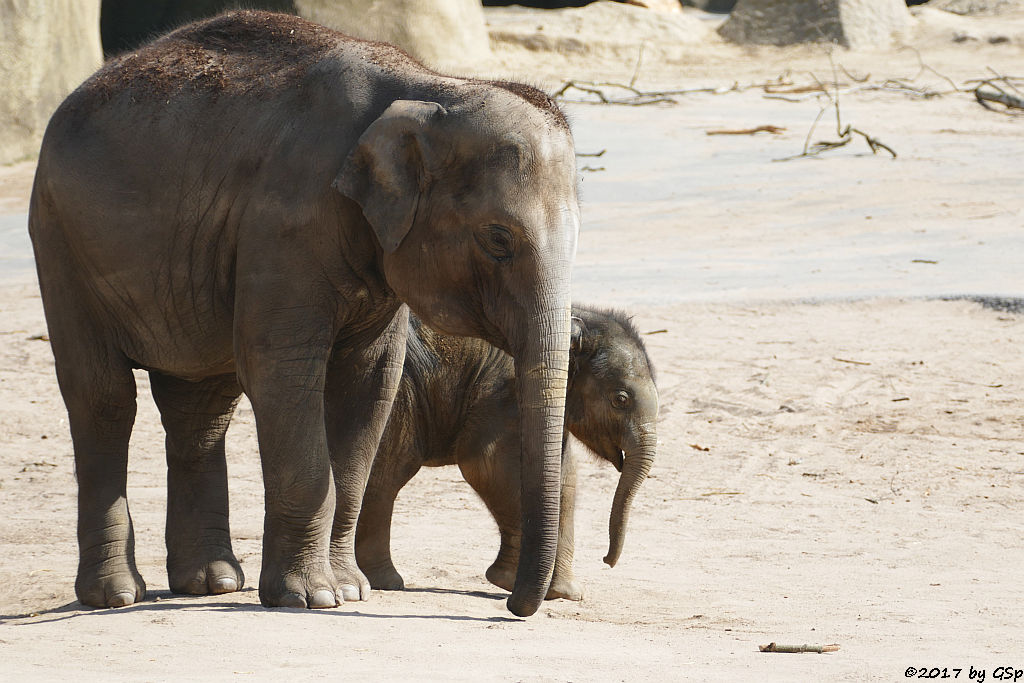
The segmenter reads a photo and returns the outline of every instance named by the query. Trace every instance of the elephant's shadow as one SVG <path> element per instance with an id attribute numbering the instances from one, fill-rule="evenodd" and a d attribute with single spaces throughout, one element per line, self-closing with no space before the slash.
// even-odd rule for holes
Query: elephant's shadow
<path id="1" fill-rule="evenodd" d="M 119 608 L 93 608 L 85 606 L 77 600 L 53 608 L 27 613 L 0 615 L 0 625 L 27 625 L 63 621 L 76 618 L 114 616 L 128 612 L 150 612 L 156 614 L 185 609 L 224 612 L 232 611 L 247 612 L 263 612 L 267 609 L 255 603 L 230 600 L 230 596 L 242 593 L 255 592 L 256 588 L 244 588 L 236 593 L 222 596 L 189 596 L 172 593 L 168 590 L 150 591 L 145 601 L 133 605 Z M 299 612 L 322 616 L 391 619 L 439 619 L 457 621 L 501 622 L 516 622 L 522 619 L 503 616 L 482 617 L 445 614 L 428 615 L 375 613 L 343 606 L 337 609 L 323 610 L 310 610 L 299 608 L 274 608 L 274 611 Z M 492 592 L 434 588 L 407 588 L 402 592 L 437 594 L 449 594 L 503 601 L 507 598 L 507 594 Z"/>

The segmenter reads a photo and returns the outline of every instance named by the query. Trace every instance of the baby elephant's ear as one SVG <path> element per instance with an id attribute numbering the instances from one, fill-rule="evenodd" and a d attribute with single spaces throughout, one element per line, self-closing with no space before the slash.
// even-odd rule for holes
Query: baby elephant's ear
<path id="1" fill-rule="evenodd" d="M 412 226 L 418 202 L 429 181 L 427 166 L 429 149 L 428 142 L 432 127 L 447 113 L 440 103 L 398 99 L 390 105 L 362 134 L 337 175 L 332 186 L 343 195 L 357 202 L 385 252 L 394 253 Z"/>
<path id="2" fill-rule="evenodd" d="M 583 344 L 583 340 L 586 330 L 586 326 L 582 319 L 572 314 L 571 320 L 570 354 L 579 354 L 582 350 Z"/>

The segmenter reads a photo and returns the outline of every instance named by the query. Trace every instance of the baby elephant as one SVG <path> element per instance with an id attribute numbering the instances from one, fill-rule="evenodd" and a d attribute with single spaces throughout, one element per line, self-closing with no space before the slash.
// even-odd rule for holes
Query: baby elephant
<path id="1" fill-rule="evenodd" d="M 521 528 L 520 497 L 520 434 L 513 358 L 480 340 L 440 335 L 413 318 L 410 324 L 403 378 L 368 481 L 356 534 L 356 560 L 373 588 L 397 590 L 405 586 L 390 557 L 390 532 L 394 502 L 401 488 L 424 466 L 458 465 L 466 480 L 481 497 L 498 524 L 501 539 L 498 556 L 485 574 L 490 582 L 509 591 L 513 587 L 519 555 Z M 658 401 L 653 369 L 639 334 L 622 313 L 574 307 L 564 427 L 594 453 L 621 472 L 614 498 L 609 524 L 610 546 L 604 561 L 613 567 L 621 553 L 631 500 L 649 472 L 656 450 Z M 582 599 L 582 591 L 573 578 L 573 520 L 576 480 L 575 462 L 563 436 L 560 516 L 556 565 L 547 598 Z"/>

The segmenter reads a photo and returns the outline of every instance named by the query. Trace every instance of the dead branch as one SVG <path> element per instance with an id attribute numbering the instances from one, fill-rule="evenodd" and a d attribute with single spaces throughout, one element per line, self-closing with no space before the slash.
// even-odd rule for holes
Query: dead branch
<path id="1" fill-rule="evenodd" d="M 1010 112 L 1009 109 L 1019 109 L 1024 110 L 1024 97 L 1012 94 L 998 84 L 1001 83 L 1018 93 L 1022 92 L 1012 83 L 1015 79 L 1001 75 L 990 67 L 986 67 L 993 74 L 993 78 L 987 79 L 981 79 L 977 81 L 978 85 L 973 89 L 976 101 L 987 109 L 1017 116 L 1018 112 Z M 1003 105 L 1006 109 L 999 109 L 988 104 L 990 102 Z M 983 90 L 985 86 L 996 92 Z"/>
<path id="2" fill-rule="evenodd" d="M 639 75 L 640 68 L 642 63 L 642 61 L 646 42 L 642 42 L 639 48 L 638 56 L 631 79 L 630 78 L 629 87 L 634 87 Z"/>
<path id="3" fill-rule="evenodd" d="M 710 130 L 706 131 L 706 135 L 752 135 L 761 132 L 766 132 L 777 135 L 781 135 L 786 129 L 775 125 L 761 125 L 752 128 L 742 129 L 732 129 Z"/>
<path id="4" fill-rule="evenodd" d="M 859 135 L 865 140 L 873 154 L 877 154 L 880 149 L 890 153 L 894 160 L 898 154 L 890 147 L 876 138 L 850 125 L 843 126 L 841 117 L 840 98 L 840 87 L 836 65 L 829 51 L 828 56 L 833 73 L 832 88 L 831 92 L 812 72 L 808 74 L 828 101 L 821 107 L 806 137 L 803 150 L 800 154 L 772 160 L 776 161 L 785 161 L 816 156 L 826 151 L 847 145 L 852 141 L 854 135 Z M 820 141 L 811 145 L 810 143 L 814 130 L 824 114 L 830 108 L 834 108 L 836 121 L 836 133 L 839 139 L 832 141 Z"/>
<path id="5" fill-rule="evenodd" d="M 828 105 L 827 105 L 820 108 L 818 113 L 808 132 L 807 136 L 805 137 L 805 141 L 803 149 L 803 154 L 807 156 L 812 134 L 821 118 L 827 109 Z"/>
<path id="6" fill-rule="evenodd" d="M 941 96 L 954 91 L 938 91 L 930 89 L 926 87 L 918 87 L 899 79 L 888 79 L 879 85 L 866 86 L 863 90 L 872 91 L 881 91 L 900 92 L 905 94 L 927 99 Z"/>
<path id="7" fill-rule="evenodd" d="M 800 645 L 784 645 L 773 642 L 766 645 L 759 646 L 760 652 L 787 653 L 829 653 L 838 651 L 841 647 L 837 644 L 817 645 L 810 645 L 806 644 Z"/>
<path id="8" fill-rule="evenodd" d="M 607 104 L 633 106 L 642 106 L 650 104 L 677 104 L 677 97 L 694 94 L 710 94 L 719 95 L 745 91 L 750 89 L 783 88 L 794 85 L 785 75 L 781 75 L 776 79 L 761 83 L 754 83 L 742 85 L 737 81 L 728 86 L 691 88 L 670 90 L 644 91 L 635 86 L 643 53 L 642 48 L 633 75 L 628 84 L 612 82 L 597 82 L 572 80 L 564 82 L 561 87 L 551 94 L 552 98 L 563 102 L 581 104 Z M 593 96 L 597 99 L 571 99 L 567 96 L 574 90 Z M 626 96 L 615 96 L 608 91 L 625 91 Z"/>
<path id="9" fill-rule="evenodd" d="M 1016 79 L 1003 76 L 996 71 L 991 66 L 986 66 L 987 70 L 991 72 L 994 78 L 991 80 L 1002 81 L 1012 89 L 1018 93 L 1024 95 L 1012 82 L 1014 80 L 1024 80 L 1024 79 L 1016 78 Z"/>
<path id="10" fill-rule="evenodd" d="M 771 94 L 762 95 L 764 99 L 780 100 L 795 103 L 800 103 L 808 100 L 809 99 L 816 98 L 821 94 L 816 92 L 811 94 L 798 97 L 792 97 L 783 95 Z"/>
<path id="11" fill-rule="evenodd" d="M 631 106 L 641 106 L 662 103 L 677 103 L 668 94 L 657 92 L 644 92 L 631 85 L 612 83 L 598 83 L 583 81 L 567 81 L 563 86 L 551 95 L 552 99 L 561 100 L 565 102 L 581 104 L 607 104 Z M 597 101 L 590 99 L 570 99 L 565 96 L 570 90 L 575 90 L 595 96 Z M 625 97 L 610 97 L 603 91 L 609 88 L 616 88 L 632 93 Z M 690 91 L 675 91 L 670 94 L 687 94 L 691 92 L 712 92 L 713 88 L 703 88 Z"/>
<path id="12" fill-rule="evenodd" d="M 869 146 L 873 154 L 877 154 L 879 149 L 884 150 L 891 155 L 893 159 L 897 159 L 897 153 L 890 147 L 879 140 L 858 129 L 847 126 L 846 132 L 858 134 L 863 137 Z"/>
<path id="13" fill-rule="evenodd" d="M 866 83 L 870 78 L 871 74 L 869 73 L 862 77 L 857 77 L 853 75 L 840 63 L 839 67 L 842 72 L 849 78 L 853 81 L 859 83 Z"/>
<path id="14" fill-rule="evenodd" d="M 768 94 L 792 94 L 815 93 L 823 92 L 823 86 L 819 83 L 812 85 L 799 85 L 787 84 L 783 85 L 769 84 L 765 84 L 763 87 L 764 92 Z M 842 87 L 846 87 L 845 83 Z"/>
<path id="15" fill-rule="evenodd" d="M 911 46 L 905 46 L 900 50 L 909 50 L 913 52 L 917 59 L 919 67 L 918 73 L 913 77 L 908 80 L 914 81 L 926 72 L 929 72 L 948 82 L 955 92 L 964 92 L 952 79 L 941 73 L 929 65 L 925 63 L 919 51 L 915 48 Z"/>
<path id="16" fill-rule="evenodd" d="M 870 362 L 839 358 L 840 357 L 833 357 L 832 359 L 835 361 L 857 365 L 866 366 L 870 366 L 871 364 Z"/>
<path id="17" fill-rule="evenodd" d="M 989 67 L 986 67 L 996 75 L 990 78 L 983 78 L 969 79 L 965 81 L 965 84 L 981 84 L 987 82 L 1002 82 L 1013 90 L 1019 93 L 1021 92 L 1014 83 L 1017 82 L 1024 84 L 1024 76 L 1000 76 Z"/>
<path id="18" fill-rule="evenodd" d="M 976 101 L 987 109 L 1004 113 L 1011 113 L 1004 110 L 999 110 L 987 104 L 987 102 L 994 102 L 1003 105 L 1008 108 L 1019 109 L 1024 109 L 1024 99 L 1004 92 L 987 92 L 979 88 L 974 91 Z"/>

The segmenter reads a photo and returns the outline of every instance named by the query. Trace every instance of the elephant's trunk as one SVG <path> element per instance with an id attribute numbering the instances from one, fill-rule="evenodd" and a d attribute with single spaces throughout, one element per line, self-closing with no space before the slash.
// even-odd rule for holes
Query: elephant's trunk
<path id="1" fill-rule="evenodd" d="M 609 550 L 603 561 L 613 568 L 620 556 L 624 542 L 630 507 L 639 487 L 647 477 L 655 456 L 657 443 L 656 428 L 652 423 L 637 430 L 627 445 L 623 467 L 615 493 L 609 521 Z"/>
<path id="2" fill-rule="evenodd" d="M 534 317 L 526 332 L 522 351 L 515 355 L 521 429 L 522 535 L 520 556 L 515 586 L 506 606 L 517 616 L 529 616 L 536 612 L 548 591 L 556 557 L 559 514 L 561 451 L 567 378 L 570 320 L 570 306 L 566 295 L 564 304 L 550 309 Z"/>

